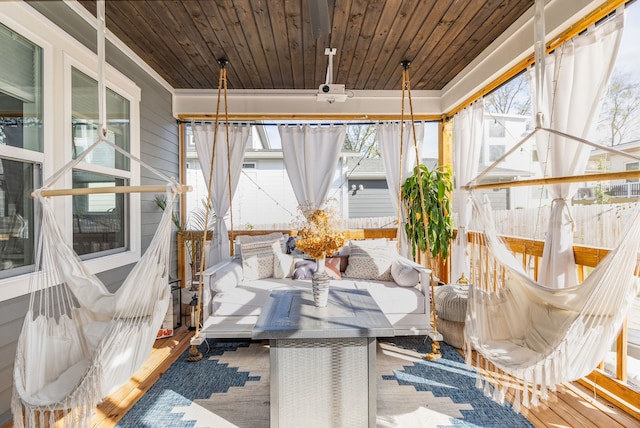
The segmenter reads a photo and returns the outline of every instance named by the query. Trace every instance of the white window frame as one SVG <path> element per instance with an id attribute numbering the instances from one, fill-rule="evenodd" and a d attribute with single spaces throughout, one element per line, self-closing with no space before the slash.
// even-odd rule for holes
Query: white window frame
<path id="1" fill-rule="evenodd" d="M 140 256 L 141 221 L 140 216 L 140 195 L 132 192 L 129 196 L 128 228 L 125 233 L 129 234 L 127 241 L 129 245 L 128 250 L 114 254 L 96 257 L 84 262 L 92 273 L 101 272 L 129 264 L 133 258 L 137 260 Z M 72 69 L 74 68 L 93 79 L 98 80 L 97 61 L 95 54 L 86 50 L 84 55 L 74 54 L 63 52 L 64 76 L 64 104 L 65 142 L 64 151 L 66 163 L 72 159 L 72 143 L 73 135 L 71 126 L 72 120 Z M 140 89 L 131 81 L 112 67 L 107 66 L 105 71 L 107 87 L 129 101 L 130 110 L 130 145 L 129 152 L 138 159 L 140 155 L 140 119 L 139 115 Z M 137 161 L 131 161 L 129 171 L 81 162 L 75 168 L 86 171 L 126 179 L 132 187 L 140 184 L 140 167 Z M 73 231 L 71 220 L 73 215 L 71 198 L 66 198 L 65 211 L 65 237 L 69 243 L 73 241 Z M 72 177 L 69 173 L 64 179 L 66 188 L 72 187 Z"/>
<path id="2" fill-rule="evenodd" d="M 2 145 L 2 155 L 23 161 L 39 163 L 42 167 L 42 175 L 45 180 L 67 163 L 72 158 L 71 99 L 71 65 L 96 80 L 98 66 L 97 55 L 60 29 L 25 2 L 4 2 L 0 11 L 0 22 L 38 46 L 42 48 L 43 90 L 43 117 L 44 149 L 43 153 Z M 141 222 L 141 206 L 139 193 L 131 193 L 129 203 L 128 250 L 115 254 L 100 256 L 84 262 L 89 271 L 95 274 L 131 264 L 140 258 Z M 135 158 L 140 158 L 140 110 L 141 90 L 136 84 L 114 68 L 107 65 L 105 72 L 107 86 L 130 102 L 130 152 Z M 23 274 L 0 280 L 0 302 L 28 294 L 31 274 Z M 70 196 L 55 199 L 55 213 L 66 240 L 71 243 L 73 238 L 72 215 L 72 204 Z M 108 168 L 82 163 L 80 167 L 88 171 L 103 173 L 128 179 L 130 185 L 140 185 L 140 165 L 135 161 L 131 161 L 129 171 Z M 58 188 L 71 188 L 73 176 L 69 173 L 54 185 Z"/>

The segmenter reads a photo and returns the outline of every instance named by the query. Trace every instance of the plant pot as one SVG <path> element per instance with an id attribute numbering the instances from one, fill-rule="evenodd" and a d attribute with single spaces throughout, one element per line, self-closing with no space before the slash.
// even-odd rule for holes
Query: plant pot
<path id="1" fill-rule="evenodd" d="M 311 282 L 314 301 L 316 307 L 326 307 L 328 300 L 330 278 L 325 269 L 325 258 L 316 259 L 316 269 L 313 274 Z"/>

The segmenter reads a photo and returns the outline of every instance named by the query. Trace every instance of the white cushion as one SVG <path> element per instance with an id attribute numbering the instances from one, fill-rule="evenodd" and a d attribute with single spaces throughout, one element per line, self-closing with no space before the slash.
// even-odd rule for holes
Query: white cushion
<path id="1" fill-rule="evenodd" d="M 392 262 L 391 268 L 391 274 L 395 283 L 399 286 L 404 287 L 414 287 L 418 284 L 420 280 L 420 276 L 418 271 L 414 267 L 407 264 L 403 263 L 401 259 L 397 259 Z"/>
<path id="2" fill-rule="evenodd" d="M 279 243 L 276 242 L 272 244 L 272 248 L 274 256 L 273 263 L 274 263 L 273 270 L 273 277 L 279 279 L 291 277 L 293 271 L 295 258 L 292 255 L 284 253 L 278 250 Z"/>
<path id="3" fill-rule="evenodd" d="M 425 314 L 425 297 L 417 288 L 403 287 L 398 287 L 394 282 L 372 281 L 359 281 L 355 281 L 357 289 L 367 289 L 384 314 Z"/>
<path id="4" fill-rule="evenodd" d="M 259 315 L 269 296 L 271 290 L 284 290 L 307 289 L 311 289 L 311 282 L 307 280 L 278 279 L 269 278 L 250 281 L 245 281 L 241 283 L 234 289 L 216 294 L 213 298 L 211 308 L 213 316 L 238 316 Z M 337 288 L 354 289 L 356 287 L 353 281 L 337 280 L 330 280 L 330 288 Z"/>
<path id="5" fill-rule="evenodd" d="M 89 366 L 89 359 L 83 359 L 74 364 L 65 371 L 57 378 L 48 384 L 33 395 L 36 400 L 41 400 L 45 402 L 57 402 L 62 400 L 70 394 L 75 389 L 82 379 Z"/>
<path id="6" fill-rule="evenodd" d="M 466 285 L 450 284 L 441 286 L 435 287 L 434 294 L 436 313 L 439 318 L 456 322 L 464 322 L 466 317 L 467 308 L 468 286 Z"/>
<path id="7" fill-rule="evenodd" d="M 381 281 L 392 281 L 391 270 L 391 264 L 398 256 L 395 246 L 391 246 L 387 245 L 386 241 L 377 243 L 377 245 L 369 243 L 365 244 L 355 241 L 351 241 L 349 261 L 345 271 L 344 276 L 351 278 L 364 279 L 369 279 Z"/>
<path id="8" fill-rule="evenodd" d="M 209 285 L 212 292 L 222 292 L 230 290 L 236 287 L 242 279 L 243 275 L 243 269 L 241 261 L 238 259 L 232 261 L 220 269 L 212 276 Z"/>
<path id="9" fill-rule="evenodd" d="M 273 232 L 273 233 L 262 235 L 240 235 L 236 236 L 236 241 L 242 244 L 265 241 L 269 241 L 273 242 L 284 238 L 284 235 L 280 232 Z"/>
<path id="10" fill-rule="evenodd" d="M 241 249 L 243 268 L 243 278 L 247 280 L 253 280 L 272 277 L 274 273 L 274 253 L 278 251 L 282 254 L 282 234 L 278 233 L 264 235 L 271 238 L 267 238 L 256 240 L 248 240 L 248 242 L 241 241 Z"/>

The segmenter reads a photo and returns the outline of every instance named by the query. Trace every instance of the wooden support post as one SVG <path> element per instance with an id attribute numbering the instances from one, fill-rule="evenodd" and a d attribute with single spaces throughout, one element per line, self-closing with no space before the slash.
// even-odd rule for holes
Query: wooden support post
<path id="1" fill-rule="evenodd" d="M 442 167 L 447 166 L 453 171 L 453 120 L 444 121 L 444 117 L 438 128 L 438 166 Z M 450 273 L 450 266 L 448 262 L 439 257 L 440 262 L 438 268 L 438 274 L 441 280 L 446 283 L 451 282 Z M 450 200 L 454 203 L 452 194 L 448 194 Z"/>

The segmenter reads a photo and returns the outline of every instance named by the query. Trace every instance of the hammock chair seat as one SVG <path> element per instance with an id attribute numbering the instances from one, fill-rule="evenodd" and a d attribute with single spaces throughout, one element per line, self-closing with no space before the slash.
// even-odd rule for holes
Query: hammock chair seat
<path id="1" fill-rule="evenodd" d="M 169 305 L 170 293 L 168 270 L 172 224 L 171 220 L 172 206 L 176 193 L 171 191 L 168 203 L 153 240 L 117 291 L 111 293 L 101 281 L 89 271 L 69 245 L 65 243 L 57 224 L 49 201 L 42 199 L 43 215 L 39 266 L 43 266 L 42 272 L 33 277 L 30 308 L 26 315 L 17 348 L 14 369 L 14 391 L 12 405 L 16 426 L 43 426 L 47 417 L 50 424 L 55 421 L 54 411 L 63 411 L 64 425 L 85 426 L 93 408 L 106 396 L 125 383 L 147 358 Z"/>

